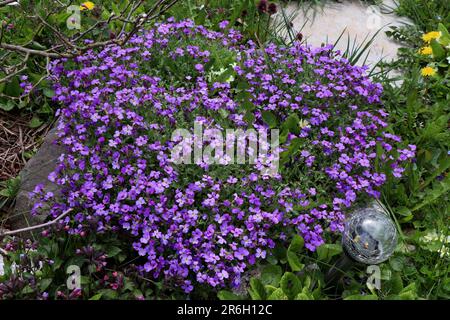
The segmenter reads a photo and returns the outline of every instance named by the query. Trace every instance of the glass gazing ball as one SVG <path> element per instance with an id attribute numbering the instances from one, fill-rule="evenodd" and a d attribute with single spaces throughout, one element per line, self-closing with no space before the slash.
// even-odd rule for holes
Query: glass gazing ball
<path id="1" fill-rule="evenodd" d="M 358 210 L 353 213 L 346 222 L 342 239 L 344 249 L 350 257 L 359 262 L 367 264 L 378 264 L 387 260 L 395 249 L 397 242 L 397 232 L 396 227 L 393 222 L 379 205 L 372 205 Z"/>

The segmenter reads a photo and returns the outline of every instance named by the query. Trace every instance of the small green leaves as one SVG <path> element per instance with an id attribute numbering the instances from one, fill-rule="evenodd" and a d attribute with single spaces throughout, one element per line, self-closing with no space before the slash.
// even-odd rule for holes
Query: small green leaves
<path id="1" fill-rule="evenodd" d="M 317 248 L 317 252 L 318 258 L 320 261 L 324 261 L 328 262 L 333 256 L 338 255 L 342 253 L 342 249 L 341 245 L 337 244 L 324 244 Z"/>
<path id="2" fill-rule="evenodd" d="M 237 300 L 241 299 L 241 297 L 229 291 L 225 290 L 222 290 L 218 292 L 218 295 L 217 295 L 220 300 Z"/>
<path id="3" fill-rule="evenodd" d="M 283 124 L 282 127 L 282 129 L 286 130 L 294 134 L 299 134 L 300 132 L 300 128 L 299 124 L 300 120 L 297 115 L 297 114 L 294 113 L 287 117 L 287 118 Z"/>
<path id="4" fill-rule="evenodd" d="M 263 110 L 261 113 L 262 117 L 266 124 L 268 124 L 270 128 L 276 128 L 277 124 L 277 119 L 275 115 L 270 111 L 266 110 Z"/>
<path id="5" fill-rule="evenodd" d="M 302 249 L 304 245 L 304 241 L 302 237 L 298 235 L 295 235 L 287 251 L 287 258 L 289 265 L 291 268 L 291 270 L 295 272 L 300 271 L 304 268 L 304 264 L 302 264 L 298 255 L 297 255 Z"/>
<path id="6" fill-rule="evenodd" d="M 9 100 L 5 102 L 1 102 L 0 100 L 0 109 L 4 110 L 5 111 L 11 111 L 15 106 L 14 102 L 13 102 L 10 100 Z"/>

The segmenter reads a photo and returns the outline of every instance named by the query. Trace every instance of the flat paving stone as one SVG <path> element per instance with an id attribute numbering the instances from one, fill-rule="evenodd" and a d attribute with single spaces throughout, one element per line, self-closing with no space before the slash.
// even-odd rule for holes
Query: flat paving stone
<path id="1" fill-rule="evenodd" d="M 360 1 L 350 1 L 346 0 L 341 2 L 329 1 L 319 5 L 301 4 L 294 2 L 289 3 L 284 9 L 286 16 L 290 17 L 295 16 L 293 23 L 294 30 L 301 32 L 307 44 L 317 47 L 324 43 L 334 44 L 344 30 L 344 33 L 335 48 L 344 52 L 347 46 L 347 37 L 350 37 L 350 44 L 354 41 L 360 45 L 366 39 L 368 40 L 379 31 L 370 47 L 370 51 L 365 65 L 374 66 L 381 58 L 385 61 L 389 61 L 397 57 L 397 51 L 401 45 L 389 38 L 385 33 L 392 26 L 401 26 L 407 24 L 413 24 L 410 20 L 400 17 L 393 13 L 393 9 L 397 7 L 393 0 L 386 0 L 379 6 L 369 5 Z M 366 52 L 357 64 L 362 65 Z M 277 18 L 280 19 L 280 13 Z"/>
<path id="2" fill-rule="evenodd" d="M 60 192 L 60 186 L 53 183 L 48 180 L 48 175 L 56 168 L 58 159 L 64 151 L 63 147 L 55 144 L 54 142 L 57 137 L 56 128 L 52 128 L 46 136 L 42 145 L 36 154 L 29 160 L 24 168 L 20 173 L 21 183 L 20 189 L 17 197 L 14 213 L 8 220 L 9 229 L 14 230 L 38 224 L 44 220 L 45 216 L 31 216 L 30 212 L 34 202 L 29 197 L 29 192 L 33 191 L 36 185 L 43 183 L 45 192 L 53 192 L 57 197 Z"/>

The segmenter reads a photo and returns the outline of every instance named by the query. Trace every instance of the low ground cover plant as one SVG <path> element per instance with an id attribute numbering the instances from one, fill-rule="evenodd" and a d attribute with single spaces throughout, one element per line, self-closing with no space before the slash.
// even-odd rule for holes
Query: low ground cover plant
<path id="1" fill-rule="evenodd" d="M 61 196 L 46 193 L 39 184 L 32 195 L 38 200 L 32 214 L 44 213 L 54 219 L 67 210 L 73 210 L 55 228 L 44 231 L 46 237 L 59 237 L 66 232 L 77 244 L 70 247 L 77 253 L 95 249 L 78 246 L 87 238 L 108 238 L 111 234 L 127 240 L 115 245 L 124 255 L 122 261 L 133 261 L 134 273 L 150 281 L 164 283 L 164 288 L 189 293 L 200 288 L 213 292 L 221 288 L 238 288 L 247 272 L 271 257 L 277 245 L 287 247 L 294 235 L 300 237 L 310 252 L 333 240 L 343 228 L 345 213 L 359 201 L 380 195 L 379 190 L 388 176 L 401 177 L 404 163 L 414 157 L 415 145 L 403 146 L 399 137 L 387 131 L 386 113 L 380 103 L 381 85 L 372 82 L 365 74 L 366 69 L 351 65 L 328 46 L 317 48 L 306 47 L 297 42 L 290 48 L 270 44 L 259 50 L 253 42 L 242 41 L 242 36 L 225 21 L 220 23 L 221 32 L 210 31 L 187 20 L 177 22 L 171 19 L 134 36 L 126 47 L 111 45 L 102 50 L 92 50 L 74 60 L 60 59 L 52 64 L 55 100 L 61 104 L 58 142 L 67 148 L 56 170 L 48 178 L 63 187 Z M 191 165 L 174 163 L 170 153 L 178 141 L 172 140 L 173 127 L 192 130 L 195 120 L 208 129 L 280 129 L 280 168 L 276 176 L 265 175 L 260 169 L 274 165 L 275 150 L 257 158 L 256 165 L 209 164 L 203 159 Z M 96 273 L 108 267 L 108 255 L 100 253 Z"/>

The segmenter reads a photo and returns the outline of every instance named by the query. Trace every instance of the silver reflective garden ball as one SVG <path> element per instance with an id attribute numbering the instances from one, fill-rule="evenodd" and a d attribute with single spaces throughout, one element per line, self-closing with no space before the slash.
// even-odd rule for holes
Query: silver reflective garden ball
<path id="1" fill-rule="evenodd" d="M 397 242 L 397 232 L 396 227 L 383 208 L 377 202 L 367 207 L 356 210 L 349 218 L 346 222 L 342 240 L 344 249 L 350 257 L 359 262 L 366 264 L 378 264 L 387 260 L 396 248 Z"/>

